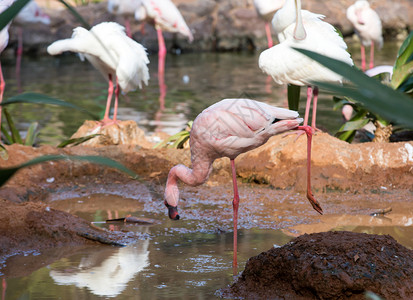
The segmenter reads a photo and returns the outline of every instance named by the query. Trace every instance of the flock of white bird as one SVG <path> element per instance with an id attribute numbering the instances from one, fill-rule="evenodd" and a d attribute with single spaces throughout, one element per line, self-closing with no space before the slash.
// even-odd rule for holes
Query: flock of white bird
<path id="1" fill-rule="evenodd" d="M 180 12 L 171 0 L 108 0 L 108 11 L 124 17 L 126 29 L 115 22 L 105 22 L 94 26 L 88 31 L 82 27 L 75 28 L 71 38 L 53 43 L 47 50 L 49 54 L 56 55 L 66 51 L 76 52 L 85 58 L 107 78 L 109 83 L 108 98 L 105 116 L 101 123 L 105 125 L 116 122 L 119 88 L 125 93 L 148 83 L 149 75 L 147 65 L 149 61 L 144 47 L 131 38 L 129 19 L 131 17 L 140 22 L 152 23 L 158 32 L 159 54 L 159 74 L 163 74 L 166 51 L 162 31 L 176 32 L 186 36 L 191 43 L 194 37 Z M 302 86 L 308 85 L 308 96 L 305 120 L 305 126 L 308 121 L 310 95 L 314 92 L 314 107 L 317 102 L 317 88 L 309 86 L 309 81 L 330 81 L 341 82 L 341 77 L 292 49 L 294 47 L 308 49 L 321 54 L 341 60 L 351 65 L 353 64 L 345 43 L 333 26 L 323 21 L 324 16 L 301 9 L 301 1 L 291 0 L 253 0 L 257 12 L 265 21 L 269 48 L 260 55 L 259 66 L 263 71 L 271 76 L 277 84 L 294 84 Z M 374 43 L 381 47 L 383 43 L 381 22 L 376 12 L 372 10 L 366 0 L 358 0 L 347 9 L 347 17 L 352 23 L 362 43 L 362 69 L 365 70 L 365 46 L 371 46 L 370 68 L 373 67 Z M 12 22 L 21 27 L 28 23 L 39 22 L 49 25 L 50 19 L 41 10 L 34 0 L 31 0 Z M 0 50 L 3 51 L 8 42 L 8 24 L 0 33 Z M 0 13 L 8 8 L 15 0 L 0 0 Z M 274 47 L 271 36 L 270 20 L 280 43 Z M 115 90 L 115 104 L 113 120 L 109 119 L 110 104 Z M 3 95 L 5 82 L 1 73 L 0 82 L 0 103 Z M 19 33 L 18 62 L 22 51 L 21 29 Z M 315 128 L 315 108 L 311 125 Z M 114 89 L 113 79 L 116 83 Z"/>
<path id="2" fill-rule="evenodd" d="M 298 125 L 303 121 L 296 112 L 273 107 L 260 102 L 248 99 L 225 99 L 204 110 L 195 120 L 191 132 L 191 153 L 192 169 L 182 165 L 175 166 L 169 173 L 165 193 L 165 204 L 169 211 L 169 218 L 180 219 L 177 209 L 179 198 L 178 179 L 192 186 L 199 185 L 206 181 L 212 169 L 212 164 L 215 159 L 221 157 L 230 157 L 232 166 L 234 195 L 233 205 L 234 215 L 234 263 L 236 267 L 236 247 L 238 206 L 239 198 L 235 170 L 234 159 L 240 154 L 264 144 L 271 136 L 293 129 L 307 129 L 311 101 L 313 97 L 313 115 L 310 133 L 316 130 L 316 112 L 318 89 L 310 83 L 314 81 L 327 81 L 341 83 L 342 77 L 296 51 L 292 48 L 307 49 L 342 61 L 349 65 L 353 65 L 346 43 L 333 26 L 323 20 L 324 16 L 301 9 L 301 0 L 270 1 L 264 0 L 254 0 L 258 14 L 265 19 L 269 48 L 261 53 L 258 64 L 262 71 L 271 76 L 276 84 L 293 84 L 307 87 L 307 102 L 303 128 Z M 54 42 L 47 49 L 49 54 L 56 55 L 66 51 L 76 52 L 88 60 L 109 80 L 109 90 L 105 116 L 101 123 L 107 125 L 116 122 L 119 88 L 126 93 L 148 83 L 149 74 L 147 65 L 149 61 L 144 47 L 128 36 L 123 26 L 113 22 L 104 22 L 93 27 L 89 30 L 79 27 L 75 29 L 71 38 Z M 193 41 L 192 34 L 178 10 L 170 0 L 109 0 L 108 7 L 109 11 L 125 16 L 126 20 L 131 16 L 140 21 L 145 21 L 154 25 L 158 33 L 159 56 L 164 61 L 166 50 L 161 30 L 181 33 Z M 381 48 L 382 42 L 380 19 L 365 0 L 359 0 L 347 10 L 347 14 L 362 42 L 363 69 L 365 67 L 364 56 L 364 46 L 371 46 L 373 56 L 374 42 Z M 1 51 L 7 46 L 8 33 L 6 27 L 1 33 Z M 269 20 L 278 38 L 279 44 L 272 46 Z M 113 92 L 115 90 L 115 104 L 113 120 L 109 118 L 110 105 Z M 314 209 L 321 213 L 321 209 L 309 190 L 309 199 Z M 1 10 L 7 8 L 14 0 L 0 0 Z M 3 93 L 4 81 L 1 77 L 1 92 Z M 163 65 L 161 64 L 159 72 L 163 74 Z M 370 68 L 374 62 L 371 56 Z M 113 83 L 114 79 L 116 83 L 115 89 Z"/>

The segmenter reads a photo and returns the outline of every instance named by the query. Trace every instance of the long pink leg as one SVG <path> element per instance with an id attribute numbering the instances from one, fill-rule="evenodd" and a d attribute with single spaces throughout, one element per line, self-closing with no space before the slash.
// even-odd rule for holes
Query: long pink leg
<path id="1" fill-rule="evenodd" d="M 313 89 L 313 99 L 312 116 L 312 127 L 314 131 L 319 129 L 316 128 L 316 116 L 317 110 L 318 92 L 318 88 L 316 85 Z"/>
<path id="2" fill-rule="evenodd" d="M 132 35 L 130 21 L 129 19 L 126 15 L 125 18 L 125 25 L 126 33 L 129 38 L 132 38 Z"/>
<path id="3" fill-rule="evenodd" d="M 372 69 L 374 66 L 374 43 L 372 40 L 370 50 L 370 60 L 369 69 Z"/>
<path id="4" fill-rule="evenodd" d="M 309 114 L 311 102 L 312 97 L 313 93 L 313 90 L 311 86 L 308 86 L 307 89 L 307 99 L 305 112 L 305 116 L 303 125 L 306 126 L 308 123 Z"/>
<path id="5" fill-rule="evenodd" d="M 115 100 L 114 109 L 113 122 L 116 123 L 117 119 L 118 102 L 119 96 L 119 91 L 120 91 L 118 82 L 118 78 L 116 76 L 116 80 L 115 95 Z"/>
<path id="6" fill-rule="evenodd" d="M 317 200 L 315 199 L 311 190 L 311 151 L 312 137 L 313 131 L 311 127 L 309 126 L 298 126 L 297 130 L 304 130 L 307 136 L 307 198 L 311 204 L 314 209 L 321 214 L 323 214 L 322 208 L 321 207 Z"/>
<path id="7" fill-rule="evenodd" d="M 266 37 L 267 35 L 268 48 L 274 47 L 273 46 L 273 42 L 271 34 L 270 24 L 271 23 L 267 22 L 265 24 Z"/>
<path id="8" fill-rule="evenodd" d="M 0 62 L 0 103 L 2 102 L 3 98 L 4 91 L 5 87 L 5 83 L 2 71 L 1 64 Z M 0 106 L 0 128 L 1 126 L 1 122 L 2 110 L 2 106 Z"/>
<path id="9" fill-rule="evenodd" d="M 106 107 L 105 114 L 103 120 L 102 119 L 103 124 L 109 123 L 112 120 L 109 118 L 110 106 L 113 94 L 113 86 L 112 77 L 110 73 L 108 76 L 108 95 Z"/>
<path id="10" fill-rule="evenodd" d="M 20 77 L 21 69 L 21 63 L 23 51 L 23 29 L 20 27 L 17 28 L 17 33 L 18 45 L 16 55 L 16 79 L 17 83 L 18 91 L 21 92 L 21 79 L 20 81 L 21 75 Z"/>
<path id="11" fill-rule="evenodd" d="M 158 77 L 160 93 L 159 101 L 160 103 L 160 109 L 164 111 L 164 101 L 166 94 L 166 85 L 164 79 L 165 70 L 166 48 L 163 36 L 162 31 L 161 29 L 157 29 L 158 45 L 159 49 L 158 52 Z"/>
<path id="12" fill-rule="evenodd" d="M 366 70 L 366 63 L 365 52 L 365 48 L 363 44 L 361 44 L 361 55 L 362 71 L 365 72 Z"/>
<path id="13" fill-rule="evenodd" d="M 0 299 L 4 300 L 6 299 L 6 295 L 7 283 L 5 278 L 2 278 L 2 298 Z"/>
<path id="14" fill-rule="evenodd" d="M 237 185 L 236 176 L 235 164 L 233 159 L 230 159 L 231 163 L 233 184 L 234 195 L 233 202 L 233 222 L 234 226 L 233 233 L 233 275 L 235 276 L 237 273 L 237 222 L 238 218 L 239 198 L 238 189 Z"/>

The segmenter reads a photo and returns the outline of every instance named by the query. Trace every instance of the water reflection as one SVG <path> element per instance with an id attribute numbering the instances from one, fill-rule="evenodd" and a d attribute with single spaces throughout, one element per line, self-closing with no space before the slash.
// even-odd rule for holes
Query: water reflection
<path id="1" fill-rule="evenodd" d="M 123 292 L 130 281 L 139 273 L 149 266 L 149 253 L 148 248 L 149 244 L 149 240 L 143 240 L 135 244 L 120 248 L 116 248 L 102 247 L 99 251 L 95 251 L 82 255 L 80 259 L 77 257 L 68 259 L 63 262 L 57 263 L 51 267 L 50 276 L 57 285 L 73 285 L 79 288 L 86 288 L 95 295 L 100 296 L 114 297 L 119 295 Z M 78 261 L 77 266 L 73 267 L 73 264 Z"/>

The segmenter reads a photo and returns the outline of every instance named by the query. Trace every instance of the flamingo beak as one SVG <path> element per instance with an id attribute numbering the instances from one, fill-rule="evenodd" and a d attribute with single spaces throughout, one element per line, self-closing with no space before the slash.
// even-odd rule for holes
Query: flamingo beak
<path id="1" fill-rule="evenodd" d="M 170 219 L 174 220 L 178 220 L 180 219 L 180 215 L 179 217 L 177 206 L 173 206 L 169 205 L 166 201 L 164 203 L 165 205 L 168 209 L 168 214 Z"/>

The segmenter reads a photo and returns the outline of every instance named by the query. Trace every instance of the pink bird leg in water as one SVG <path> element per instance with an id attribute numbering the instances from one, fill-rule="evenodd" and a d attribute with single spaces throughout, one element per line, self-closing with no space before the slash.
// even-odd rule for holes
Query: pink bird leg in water
<path id="1" fill-rule="evenodd" d="M 272 136 L 294 129 L 301 129 L 311 136 L 312 131 L 310 126 L 298 127 L 303 120 L 297 112 L 286 109 L 274 107 L 264 103 L 248 99 L 225 99 L 204 110 L 194 121 L 191 132 L 190 141 L 192 169 L 181 164 L 173 167 L 169 172 L 165 190 L 165 204 L 168 209 L 168 216 L 174 220 L 179 220 L 178 205 L 179 200 L 178 179 L 191 186 L 198 186 L 207 180 L 212 169 L 212 165 L 215 159 L 222 157 L 230 157 L 232 174 L 234 194 L 233 202 L 234 244 L 233 270 L 235 276 L 237 269 L 237 225 L 239 200 L 234 159 L 240 154 L 261 146 Z M 321 213 L 321 208 L 309 189 L 308 198 L 314 208 Z M 308 145 L 311 146 L 311 139 Z M 311 148 L 308 153 L 311 154 Z"/>

